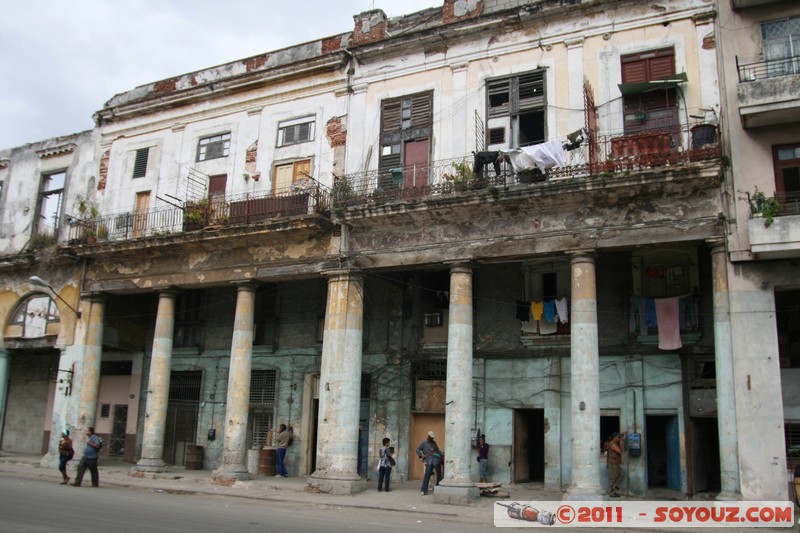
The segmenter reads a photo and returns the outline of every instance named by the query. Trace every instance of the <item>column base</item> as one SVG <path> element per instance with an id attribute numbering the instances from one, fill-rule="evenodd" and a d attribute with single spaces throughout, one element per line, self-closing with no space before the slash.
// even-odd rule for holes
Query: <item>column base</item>
<path id="1" fill-rule="evenodd" d="M 468 505 L 476 500 L 480 497 L 480 490 L 471 483 L 467 484 L 457 483 L 451 483 L 447 485 L 443 482 L 436 486 L 433 495 L 433 502 L 439 504 L 462 505 Z"/>
<path id="2" fill-rule="evenodd" d="M 715 501 L 742 501 L 743 497 L 741 494 L 736 492 L 722 491 L 716 496 Z"/>
<path id="3" fill-rule="evenodd" d="M 211 483 L 215 485 L 232 486 L 237 481 L 245 481 L 253 479 L 253 476 L 247 471 L 246 467 L 241 466 L 227 467 L 223 466 L 223 467 L 214 471 L 213 470 Z"/>
<path id="4" fill-rule="evenodd" d="M 569 487 L 562 497 L 562 501 L 607 501 L 609 498 L 605 490 L 599 486 L 573 486 L 575 485 Z"/>
<path id="5" fill-rule="evenodd" d="M 307 480 L 308 485 L 318 488 L 320 493 L 336 495 L 353 495 L 362 492 L 366 490 L 367 482 L 356 473 L 331 473 L 316 471 Z"/>
<path id="6" fill-rule="evenodd" d="M 43 456 L 38 465 L 42 468 L 51 468 L 58 467 L 60 459 L 60 457 L 58 453 L 49 452 Z"/>
<path id="7" fill-rule="evenodd" d="M 136 464 L 135 469 L 140 472 L 164 472 L 169 470 L 168 466 L 163 460 L 157 459 L 142 459 Z"/>

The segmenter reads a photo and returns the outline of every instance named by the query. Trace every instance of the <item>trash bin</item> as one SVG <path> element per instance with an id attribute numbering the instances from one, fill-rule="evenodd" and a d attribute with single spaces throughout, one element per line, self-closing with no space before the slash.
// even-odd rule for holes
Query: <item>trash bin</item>
<path id="1" fill-rule="evenodd" d="M 188 445 L 186 450 L 184 466 L 185 466 L 186 470 L 203 470 L 204 453 L 204 449 L 202 446 L 192 445 Z"/>
<path id="2" fill-rule="evenodd" d="M 261 450 L 260 449 L 258 474 L 266 476 L 274 476 L 276 471 L 277 453 L 275 448 L 265 448 Z"/>

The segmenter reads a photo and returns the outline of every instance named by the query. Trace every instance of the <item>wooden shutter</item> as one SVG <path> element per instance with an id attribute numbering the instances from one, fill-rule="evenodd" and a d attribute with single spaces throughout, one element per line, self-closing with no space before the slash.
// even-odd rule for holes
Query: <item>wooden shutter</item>
<path id="1" fill-rule="evenodd" d="M 136 151 L 136 153 L 132 177 L 135 178 L 146 177 L 147 166 L 149 155 L 149 148 L 144 148 Z"/>

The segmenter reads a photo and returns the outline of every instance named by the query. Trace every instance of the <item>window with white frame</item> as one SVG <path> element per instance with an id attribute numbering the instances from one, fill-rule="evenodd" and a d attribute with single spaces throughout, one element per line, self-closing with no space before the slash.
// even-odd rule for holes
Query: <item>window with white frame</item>
<path id="1" fill-rule="evenodd" d="M 38 294 L 34 294 L 20 303 L 15 310 L 9 323 L 10 326 L 19 326 L 20 330 L 20 337 L 25 338 L 36 338 L 43 337 L 46 333 L 47 323 L 60 323 L 60 317 L 57 305 L 49 296 Z"/>
<path id="2" fill-rule="evenodd" d="M 225 157 L 229 155 L 231 136 L 230 132 L 199 139 L 198 145 L 197 156 L 197 161 L 203 161 Z"/>
<path id="3" fill-rule="evenodd" d="M 43 235 L 55 236 L 59 227 L 60 215 L 62 208 L 62 204 L 66 174 L 65 170 L 43 175 L 39 203 L 38 220 L 36 224 L 36 234 Z"/>
<path id="4" fill-rule="evenodd" d="M 800 73 L 800 17 L 793 17 L 761 23 L 764 59 L 767 63 L 767 77 L 791 75 Z"/>
<path id="5" fill-rule="evenodd" d="M 315 138 L 315 117 L 311 116 L 280 122 L 278 128 L 277 146 L 279 147 L 311 141 Z"/>

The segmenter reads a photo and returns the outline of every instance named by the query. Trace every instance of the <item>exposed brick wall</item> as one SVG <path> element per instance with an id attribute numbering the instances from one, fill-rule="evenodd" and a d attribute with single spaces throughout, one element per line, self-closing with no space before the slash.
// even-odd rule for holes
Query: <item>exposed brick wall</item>
<path id="1" fill-rule="evenodd" d="M 106 186 L 110 156 L 110 150 L 106 150 L 101 157 L 99 165 L 99 178 L 97 186 L 97 190 L 104 190 Z"/>
<path id="2" fill-rule="evenodd" d="M 323 39 L 322 44 L 322 53 L 329 53 L 334 52 L 342 48 L 342 36 L 336 36 L 325 39 Z"/>
<path id="3" fill-rule="evenodd" d="M 356 46 L 367 43 L 376 42 L 382 40 L 386 34 L 387 20 L 385 13 L 379 9 L 361 13 L 354 16 L 355 25 L 350 44 Z"/>
<path id="4" fill-rule="evenodd" d="M 257 140 L 246 149 L 245 163 L 256 163 L 258 144 L 258 140 Z"/>
<path id="5" fill-rule="evenodd" d="M 711 50 L 716 48 L 715 35 L 714 37 L 713 33 L 705 36 L 702 43 L 702 48 L 706 50 Z"/>
<path id="6" fill-rule="evenodd" d="M 153 92 L 158 94 L 163 93 L 172 92 L 176 90 L 179 78 L 173 78 L 171 79 L 163 80 L 158 82 L 154 84 L 153 88 Z"/>
<path id="7" fill-rule="evenodd" d="M 266 64 L 270 54 L 264 54 L 259 56 L 258 56 L 244 60 L 245 66 L 248 72 L 261 68 Z"/>
<path id="8" fill-rule="evenodd" d="M 461 20 L 476 17 L 482 14 L 484 6 L 483 0 L 444 0 L 442 12 L 442 23 L 447 24 Z"/>
<path id="9" fill-rule="evenodd" d="M 333 117 L 326 123 L 326 136 L 331 147 L 335 147 L 344 146 L 346 143 L 346 129 L 343 124 L 342 117 Z"/>

